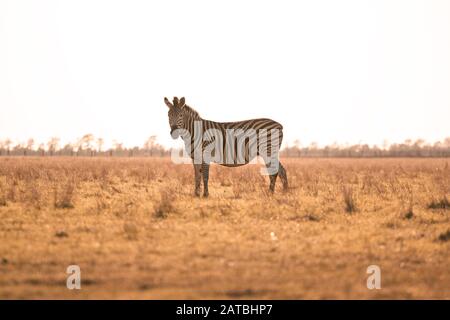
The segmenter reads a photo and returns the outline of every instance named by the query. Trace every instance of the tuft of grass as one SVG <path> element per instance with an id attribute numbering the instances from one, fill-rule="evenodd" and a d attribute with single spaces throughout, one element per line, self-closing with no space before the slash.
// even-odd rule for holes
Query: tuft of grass
<path id="1" fill-rule="evenodd" d="M 32 184 L 28 186 L 28 197 L 29 201 L 36 209 L 40 210 L 42 206 L 42 197 L 41 192 L 38 185 L 34 184 Z"/>
<path id="2" fill-rule="evenodd" d="M 390 221 L 386 223 L 385 222 L 384 226 L 389 229 L 397 229 L 399 226 L 397 222 L 393 221 Z"/>
<path id="3" fill-rule="evenodd" d="M 444 197 L 438 200 L 432 200 L 428 205 L 428 209 L 450 209 L 450 203 L 447 197 L 445 195 Z"/>
<path id="4" fill-rule="evenodd" d="M 0 207 L 5 206 L 7 206 L 7 203 L 5 197 L 1 196 L 0 197 Z"/>
<path id="5" fill-rule="evenodd" d="M 6 196 L 4 190 L 4 186 L 1 180 L 0 183 L 0 207 L 5 206 L 7 206 Z"/>
<path id="6" fill-rule="evenodd" d="M 245 190 L 245 186 L 243 186 L 240 182 L 236 182 L 232 184 L 232 188 L 233 194 L 235 199 L 241 199 L 242 197 L 242 195 Z"/>
<path id="7" fill-rule="evenodd" d="M 358 211 L 357 210 L 357 208 L 354 194 L 353 189 L 351 186 L 344 186 L 342 190 L 345 207 L 346 212 L 351 213 Z"/>
<path id="8" fill-rule="evenodd" d="M 162 192 L 160 202 L 156 205 L 155 210 L 153 214 L 155 218 L 164 219 L 168 217 L 170 213 L 176 212 L 176 210 L 173 204 L 174 199 L 174 195 L 173 194 L 166 191 L 167 192 Z"/>
<path id="9" fill-rule="evenodd" d="M 447 242 L 445 241 L 450 241 L 450 229 L 446 230 L 448 231 L 442 233 L 438 236 L 438 240 L 440 241 Z"/>
<path id="10" fill-rule="evenodd" d="M 7 197 L 11 202 L 15 202 L 17 197 L 17 193 L 18 183 L 17 179 L 13 179 L 13 181 L 11 185 L 10 186 L 9 193 L 8 191 Z"/>
<path id="11" fill-rule="evenodd" d="M 320 217 L 312 213 L 311 213 L 309 214 L 308 214 L 305 216 L 306 220 L 314 222 L 319 222 L 321 220 Z"/>
<path id="12" fill-rule="evenodd" d="M 125 222 L 123 228 L 124 232 L 126 236 L 129 240 L 137 240 L 138 238 L 138 228 L 136 224 L 131 222 Z"/>
<path id="13" fill-rule="evenodd" d="M 55 208 L 64 209 L 70 209 L 74 208 L 73 199 L 74 194 L 75 190 L 75 186 L 73 182 L 68 182 L 62 194 L 59 194 L 57 188 L 55 188 L 54 197 L 54 206 Z"/>
<path id="14" fill-rule="evenodd" d="M 414 217 L 414 213 L 412 207 L 408 207 L 410 208 L 403 214 L 403 218 L 406 219 L 410 220 L 411 219 Z"/>
<path id="15" fill-rule="evenodd" d="M 56 237 L 61 238 L 67 238 L 69 236 L 68 233 L 62 230 L 58 231 L 55 234 Z"/>

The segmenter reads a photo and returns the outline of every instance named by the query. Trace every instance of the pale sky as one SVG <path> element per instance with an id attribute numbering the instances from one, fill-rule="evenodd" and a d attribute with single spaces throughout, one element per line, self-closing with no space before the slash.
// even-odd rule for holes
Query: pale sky
<path id="1" fill-rule="evenodd" d="M 62 142 L 72 141 L 88 132 L 111 141 L 115 138 L 128 146 L 141 145 L 149 135 L 157 135 L 160 142 L 168 146 L 180 146 L 181 140 L 175 143 L 170 139 L 167 110 L 162 97 L 181 96 L 205 118 L 218 121 L 229 121 L 268 116 L 283 124 L 285 141 L 290 142 L 298 138 L 305 146 L 313 141 L 325 144 L 336 142 L 381 144 L 385 138 L 392 142 L 421 138 L 431 141 L 440 140 L 450 135 L 450 1 L 361 1 L 285 1 L 213 0 L 167 1 L 114 1 L 108 0 L 47 1 L 0 0 L 0 139 L 10 138 L 16 141 L 26 141 L 30 136 L 42 142 L 53 136 L 61 137 Z"/>

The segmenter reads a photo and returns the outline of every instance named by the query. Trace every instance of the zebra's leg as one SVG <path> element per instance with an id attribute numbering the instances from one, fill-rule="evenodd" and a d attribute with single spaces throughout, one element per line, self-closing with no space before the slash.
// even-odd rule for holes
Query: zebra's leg
<path id="1" fill-rule="evenodd" d="M 285 168 L 282 165 L 280 161 L 279 166 L 279 172 L 280 178 L 282 182 L 283 186 L 283 189 L 286 190 L 288 189 L 288 180 Z"/>
<path id="2" fill-rule="evenodd" d="M 269 175 L 270 180 L 269 191 L 273 193 L 275 189 L 275 185 L 278 174 L 278 171 L 274 174 Z M 269 168 L 271 167 L 270 163 L 266 163 L 266 167 Z"/>
<path id="3" fill-rule="evenodd" d="M 194 164 L 195 180 L 195 194 L 196 196 L 200 196 L 201 180 L 201 167 L 203 167 L 199 164 Z"/>
<path id="4" fill-rule="evenodd" d="M 209 195 L 208 187 L 209 173 L 209 169 L 210 165 L 206 163 L 203 163 L 202 166 L 202 173 L 203 177 L 204 191 L 203 195 L 204 197 L 208 197 Z"/>

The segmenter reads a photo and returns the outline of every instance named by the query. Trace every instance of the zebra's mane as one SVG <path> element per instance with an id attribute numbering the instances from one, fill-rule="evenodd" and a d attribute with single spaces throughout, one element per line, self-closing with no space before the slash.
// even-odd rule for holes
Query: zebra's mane
<path id="1" fill-rule="evenodd" d="M 185 111 L 186 112 L 191 116 L 196 119 L 200 119 L 201 118 L 199 114 L 196 110 L 191 107 L 187 105 L 186 104 L 183 108 Z"/>

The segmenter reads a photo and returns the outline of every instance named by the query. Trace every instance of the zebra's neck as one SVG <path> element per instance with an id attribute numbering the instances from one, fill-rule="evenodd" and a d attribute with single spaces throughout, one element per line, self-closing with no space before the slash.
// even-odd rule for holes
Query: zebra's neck
<path id="1" fill-rule="evenodd" d="M 187 106 L 185 106 L 185 112 L 184 116 L 185 120 L 184 122 L 185 128 L 193 137 L 194 131 L 194 126 L 196 121 L 204 121 L 199 115 L 196 111 L 191 108 Z"/>

